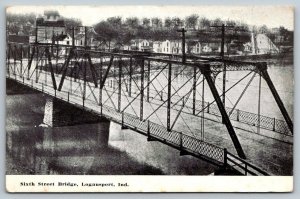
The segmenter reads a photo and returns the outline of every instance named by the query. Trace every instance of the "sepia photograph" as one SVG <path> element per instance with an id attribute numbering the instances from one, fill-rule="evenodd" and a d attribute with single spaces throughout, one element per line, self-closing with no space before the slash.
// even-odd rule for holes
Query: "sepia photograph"
<path id="1" fill-rule="evenodd" d="M 10 6 L 6 8 L 6 171 L 6 188 L 8 192 L 92 192 L 211 192 L 202 184 L 214 184 L 219 178 L 239 185 L 239 180 L 252 183 L 269 181 L 254 188 L 227 189 L 230 191 L 274 191 L 287 192 L 293 190 L 294 56 L 294 8 L 289 6 L 107 6 Z M 269 189 L 273 181 L 284 184 L 278 189 Z M 225 187 L 213 191 L 227 191 Z M 187 189 L 189 179 L 193 185 Z"/>

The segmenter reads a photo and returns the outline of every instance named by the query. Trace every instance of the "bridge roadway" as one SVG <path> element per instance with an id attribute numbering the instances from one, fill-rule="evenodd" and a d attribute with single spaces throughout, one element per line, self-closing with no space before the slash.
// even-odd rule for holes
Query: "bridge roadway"
<path id="1" fill-rule="evenodd" d="M 140 121 L 138 117 L 139 109 L 139 105 L 138 101 L 134 101 L 124 114 L 117 111 L 115 105 L 118 100 L 118 93 L 109 85 L 110 79 L 107 79 L 105 88 L 102 97 L 104 104 L 101 109 L 99 102 L 99 88 L 95 88 L 93 84 L 87 82 L 86 87 L 86 99 L 83 103 L 82 94 L 82 87 L 84 84 L 83 80 L 71 81 L 67 76 L 63 86 L 62 91 L 55 91 L 50 84 L 51 79 L 50 73 L 42 71 L 37 84 L 35 81 L 35 73 L 29 81 L 17 75 L 7 75 L 7 77 L 15 80 L 36 89 L 62 100 L 83 108 L 88 111 L 91 111 L 104 116 L 122 125 L 147 136 L 149 140 L 157 140 L 176 148 L 185 153 L 196 156 L 218 165 L 222 165 L 228 154 L 224 151 L 224 147 L 233 154 L 235 150 L 230 138 L 223 124 L 219 124 L 208 119 L 205 120 L 205 134 L 201 133 L 200 128 L 200 118 L 184 112 L 184 119 L 179 119 L 171 132 L 167 131 L 163 124 L 166 123 L 166 117 L 156 117 L 166 114 L 166 107 L 162 107 L 157 111 L 157 115 L 150 116 L 149 121 Z M 292 144 L 286 143 L 239 129 L 235 129 L 248 159 L 247 162 L 253 162 L 262 169 L 272 174 L 291 175 L 292 168 L 286 168 L 286 165 L 292 165 Z M 145 118 L 157 108 L 159 103 L 155 103 L 156 99 L 144 103 L 144 112 Z M 125 107 L 135 96 L 129 97 L 126 91 L 122 93 L 121 107 Z M 172 119 L 180 106 L 181 105 L 175 105 L 171 113 Z M 60 82 L 60 75 L 56 75 L 56 81 Z M 232 156 L 236 161 L 240 162 L 241 160 Z M 208 113 L 204 116 L 210 118 Z M 107 96 L 111 94 L 111 99 Z M 188 126 L 185 124 L 188 120 Z M 230 165 L 232 163 L 227 161 Z M 126 88 L 121 89 L 126 90 Z"/>

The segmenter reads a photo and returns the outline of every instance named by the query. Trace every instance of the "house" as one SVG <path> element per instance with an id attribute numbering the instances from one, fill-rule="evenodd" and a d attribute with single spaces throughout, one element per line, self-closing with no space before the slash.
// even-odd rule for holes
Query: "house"
<path id="1" fill-rule="evenodd" d="M 160 41 L 154 41 L 153 44 L 153 52 L 158 53 L 162 53 L 162 43 L 164 42 Z"/>
<path id="2" fill-rule="evenodd" d="M 195 54 L 200 54 L 202 50 L 201 45 L 201 43 L 196 41 L 197 42 L 192 42 L 194 43 L 190 45 L 189 48 L 190 53 Z"/>
<path id="3" fill-rule="evenodd" d="M 210 42 L 202 42 L 202 52 L 205 53 L 220 53 L 221 51 L 221 44 L 220 42 L 212 41 Z M 224 45 L 224 51 L 226 54 L 227 50 L 227 45 Z"/>
<path id="4" fill-rule="evenodd" d="M 182 54 L 182 41 L 180 40 L 167 40 L 163 42 L 162 43 L 162 53 L 173 54 Z M 185 45 L 185 52 L 187 52 L 187 45 Z"/>
<path id="5" fill-rule="evenodd" d="M 255 54 L 266 54 L 279 53 L 279 49 L 271 40 L 267 35 L 263 34 L 258 34 L 254 36 L 253 32 L 251 37 L 252 53 Z"/>
<path id="6" fill-rule="evenodd" d="M 92 48 L 96 48 L 99 44 L 99 43 L 95 41 L 97 41 L 98 35 L 93 28 L 89 28 L 85 30 L 85 27 L 81 27 L 79 33 L 75 35 L 75 45 L 78 46 L 84 46 L 86 43 L 86 45 L 91 47 Z M 86 38 L 86 42 L 85 44 L 85 40 Z M 85 35 L 86 33 L 86 37 Z"/>
<path id="7" fill-rule="evenodd" d="M 153 43 L 152 42 L 145 39 L 133 39 L 135 40 L 131 40 L 130 50 L 146 51 L 151 51 L 153 46 Z"/>
<path id="8" fill-rule="evenodd" d="M 63 35 L 54 36 L 54 38 L 53 38 L 56 44 L 65 45 L 72 45 L 72 37 L 68 34 Z"/>
<path id="9" fill-rule="evenodd" d="M 248 43 L 243 44 L 244 50 L 242 50 L 246 53 L 251 53 L 252 51 L 252 46 L 251 42 L 246 42 Z"/>
<path id="10" fill-rule="evenodd" d="M 212 48 L 207 44 L 205 44 L 206 45 L 203 45 L 202 50 L 203 51 L 201 52 L 208 53 L 212 52 Z"/>

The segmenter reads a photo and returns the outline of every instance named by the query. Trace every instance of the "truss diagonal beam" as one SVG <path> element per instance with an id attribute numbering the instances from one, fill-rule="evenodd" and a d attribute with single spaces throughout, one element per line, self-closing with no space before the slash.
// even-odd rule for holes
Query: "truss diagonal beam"
<path id="1" fill-rule="evenodd" d="M 48 58 L 48 61 L 50 68 L 51 77 L 54 90 L 57 90 L 57 87 L 54 73 L 52 64 L 51 57 L 49 50 L 49 48 L 46 48 L 45 50 L 47 58 Z"/>
<path id="2" fill-rule="evenodd" d="M 216 102 L 220 112 L 224 121 L 224 123 L 232 140 L 238 155 L 240 155 L 238 156 L 246 160 L 246 157 L 242 147 L 237 136 L 229 118 L 226 111 L 221 99 L 216 88 L 211 76 L 211 72 L 209 66 L 210 65 L 204 65 L 208 68 L 202 68 L 201 71 L 205 77 L 210 89 L 213 96 Z"/>
<path id="3" fill-rule="evenodd" d="M 266 64 L 264 68 L 260 70 L 261 74 L 265 80 L 268 85 L 277 104 L 291 132 L 293 135 L 293 123 L 279 95 L 269 75 L 267 71 L 267 67 Z"/>
<path id="4" fill-rule="evenodd" d="M 87 56 L 91 72 L 94 83 L 96 88 L 98 87 L 97 79 L 98 73 L 97 75 L 97 71 L 96 71 L 91 59 L 90 54 L 85 55 Z"/>
<path id="5" fill-rule="evenodd" d="M 104 86 L 104 84 L 109 73 L 110 69 L 113 64 L 113 62 L 114 56 L 112 55 L 110 59 L 109 65 L 108 66 L 106 72 L 102 78 L 101 85 L 100 83 L 100 88 L 101 90 Z"/>
<path id="6" fill-rule="evenodd" d="M 66 75 L 68 69 L 69 63 L 74 54 L 74 52 L 72 48 L 67 59 L 65 63 L 64 64 L 63 69 L 64 67 L 63 72 L 60 82 L 58 89 L 58 91 L 61 91 Z"/>

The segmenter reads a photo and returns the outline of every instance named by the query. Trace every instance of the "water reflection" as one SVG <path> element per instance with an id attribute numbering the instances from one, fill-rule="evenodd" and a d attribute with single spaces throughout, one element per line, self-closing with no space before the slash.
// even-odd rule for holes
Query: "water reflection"
<path id="1" fill-rule="evenodd" d="M 146 175 L 151 174 L 163 174 L 160 170 L 148 165 L 138 163 L 125 152 L 113 148 L 102 142 L 99 128 L 104 128 L 102 123 L 96 124 L 80 125 L 69 127 L 43 128 L 39 127 L 30 129 L 11 132 L 7 133 L 7 155 L 14 164 L 8 174 L 68 174 L 72 175 L 81 174 L 110 174 L 112 173 L 121 175 L 124 174 L 142 174 Z"/>
<path id="2" fill-rule="evenodd" d="M 114 123 L 99 123 L 49 128 L 39 127 L 43 120 L 44 108 L 46 101 L 46 97 L 41 94 L 25 94 L 19 95 L 13 92 L 12 95 L 7 95 L 6 101 L 7 105 L 6 130 L 7 147 L 6 160 L 6 173 L 11 175 L 24 174 L 40 174 L 97 175 L 205 175 L 213 173 L 216 168 L 209 164 L 196 158 L 189 156 L 179 156 L 179 151 L 157 142 L 147 142 L 146 137 L 130 130 L 121 130 L 120 126 Z M 108 143 L 105 134 L 109 132 L 109 138 Z"/>

